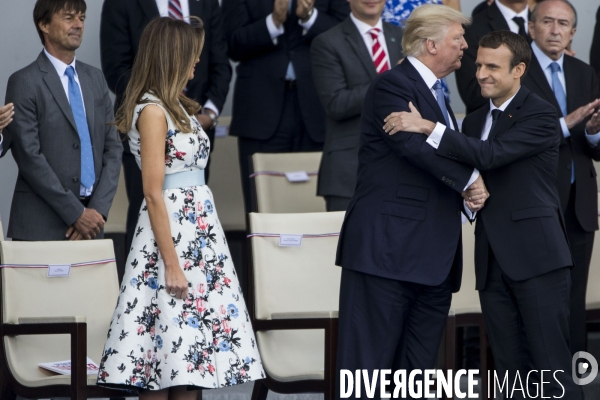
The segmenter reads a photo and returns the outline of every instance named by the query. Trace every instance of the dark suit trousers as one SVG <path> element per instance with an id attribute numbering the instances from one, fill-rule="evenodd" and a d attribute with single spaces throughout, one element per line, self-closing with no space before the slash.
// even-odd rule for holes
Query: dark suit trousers
<path id="1" fill-rule="evenodd" d="M 135 156 L 131 153 L 128 140 L 123 141 L 124 149 L 122 157 L 122 161 L 124 172 L 126 191 L 129 203 L 126 226 L 126 247 L 128 253 L 131 248 L 131 244 L 134 236 L 141 207 L 144 197 L 141 171 L 136 162 Z M 206 132 L 210 142 L 211 152 L 214 151 L 215 140 L 215 130 L 211 129 Z M 205 169 L 205 177 L 207 184 L 209 176 L 210 156 L 208 163 Z"/>
<path id="2" fill-rule="evenodd" d="M 343 268 L 341 277 L 339 319 L 339 328 L 336 388 L 338 399 L 340 392 L 340 369 L 346 369 L 353 372 L 358 369 L 367 369 L 371 377 L 374 369 L 391 369 L 392 373 L 399 369 L 407 369 L 407 377 L 413 369 L 434 369 L 443 332 L 450 307 L 452 293 L 451 282 L 448 277 L 441 285 L 431 286 L 383 278 Z M 362 398 L 366 399 L 364 384 L 361 390 Z M 375 398 L 379 398 L 380 390 L 378 385 Z M 355 391 L 350 398 L 354 399 Z"/>
<path id="3" fill-rule="evenodd" d="M 483 314 L 500 383 L 508 370 L 508 390 L 511 391 L 518 370 L 525 389 L 528 372 L 532 370 L 551 370 L 543 375 L 544 396 L 573 400 L 582 400 L 581 388 L 574 383 L 571 374 L 571 353 L 569 347 L 569 304 L 571 292 L 570 271 L 566 267 L 523 281 L 514 281 L 504 274 L 495 257 L 491 255 L 485 288 L 479 292 Z M 535 387 L 530 385 L 530 397 L 520 391 L 514 391 L 512 399 L 535 398 Z M 530 375 L 530 381 L 540 382 L 540 373 Z M 563 390 L 553 377 L 556 370 L 564 370 L 555 375 L 565 389 L 563 398 Z M 507 394 L 506 386 L 502 394 Z M 542 396 L 538 392 L 537 399 Z"/>
<path id="4" fill-rule="evenodd" d="M 309 135 L 302 117 L 296 89 L 287 87 L 285 91 L 284 99 L 284 103 L 276 131 L 273 136 L 266 140 L 262 140 L 240 137 L 238 139 L 238 149 L 241 177 L 245 208 L 246 213 L 251 212 L 252 206 L 250 188 L 250 170 L 251 156 L 255 153 L 277 153 L 322 151 L 323 147 L 323 143 L 318 143 L 312 140 Z"/>
<path id="5" fill-rule="evenodd" d="M 589 270 L 591 261 L 595 232 L 588 232 L 583 229 L 577 219 L 575 212 L 575 192 L 576 182 L 572 185 L 570 195 L 565 214 L 565 221 L 569 243 L 573 260 L 575 265 L 570 271 L 572 284 L 570 314 L 570 333 L 571 353 L 573 354 L 579 351 L 586 351 L 586 319 L 585 302 Z"/>
<path id="6" fill-rule="evenodd" d="M 346 211 L 352 199 L 348 197 L 334 196 L 324 196 L 326 203 L 326 209 L 328 212 L 333 211 Z"/>

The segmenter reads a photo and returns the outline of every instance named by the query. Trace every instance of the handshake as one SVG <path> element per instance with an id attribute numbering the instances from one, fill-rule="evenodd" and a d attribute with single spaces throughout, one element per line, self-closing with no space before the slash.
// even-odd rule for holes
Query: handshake
<path id="1" fill-rule="evenodd" d="M 473 213 L 474 213 L 482 209 L 486 201 L 490 196 L 480 174 L 477 179 L 464 191 L 462 192 L 462 196 L 465 202 L 466 207 Z"/>

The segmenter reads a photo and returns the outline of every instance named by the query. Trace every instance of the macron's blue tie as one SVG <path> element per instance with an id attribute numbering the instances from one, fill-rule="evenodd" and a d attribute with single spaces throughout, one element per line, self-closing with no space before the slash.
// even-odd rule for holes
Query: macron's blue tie
<path id="1" fill-rule="evenodd" d="M 559 79 L 558 73 L 561 69 L 559 64 L 553 61 L 550 65 L 551 72 L 552 86 L 553 91 L 562 113 L 562 116 L 565 117 L 568 115 L 567 108 L 567 101 L 566 94 L 562 85 Z M 572 184 L 575 180 L 574 162 L 572 160 L 571 175 L 571 182 Z"/>
<path id="2" fill-rule="evenodd" d="M 81 183 L 84 187 L 90 189 L 94 184 L 95 180 L 94 161 L 91 140 L 80 89 L 74 77 L 75 71 L 73 67 L 69 66 L 64 73 L 68 76 L 68 90 L 70 103 L 80 140 L 81 164 L 81 170 L 80 179 Z"/>
<path id="3" fill-rule="evenodd" d="M 442 85 L 440 81 L 441 80 L 437 80 L 433 86 L 432 88 L 436 91 L 437 102 L 441 110 L 445 120 L 447 128 L 451 128 L 452 127 L 449 120 L 449 115 L 445 102 L 445 98 Z"/>

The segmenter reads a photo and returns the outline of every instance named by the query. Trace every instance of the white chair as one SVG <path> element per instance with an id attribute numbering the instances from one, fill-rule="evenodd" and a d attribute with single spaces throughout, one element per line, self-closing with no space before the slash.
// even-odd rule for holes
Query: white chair
<path id="1" fill-rule="evenodd" d="M 487 393 L 488 345 L 488 341 L 480 303 L 479 294 L 475 289 L 476 283 L 474 258 L 475 242 L 474 228 L 476 224 L 471 224 L 467 222 L 462 225 L 463 261 L 463 271 L 460 291 L 453 294 L 450 311 L 446 325 L 445 338 L 445 363 L 446 369 L 456 370 L 456 352 L 457 344 L 456 331 L 457 327 L 476 326 L 479 328 L 481 393 Z"/>
<path id="2" fill-rule="evenodd" d="M 263 213 L 293 213 L 322 212 L 326 211 L 324 198 L 317 195 L 317 176 L 322 154 L 321 152 L 311 152 L 309 153 L 257 153 L 252 156 L 251 175 L 251 196 L 252 210 Z M 303 172 L 308 176 L 308 181 L 298 182 L 292 182 L 286 177 L 286 173 Z"/>
<path id="3" fill-rule="evenodd" d="M 86 375 L 86 356 L 100 364 L 103 348 L 119 292 L 112 240 L 94 240 L 92 241 L 22 242 L 4 241 L 0 243 L 3 266 L 1 270 L 1 319 L 0 334 L 3 356 L 0 362 L 4 377 L 2 400 L 12 400 L 18 395 L 27 398 L 42 398 L 68 396 L 72 399 L 85 399 L 89 397 L 123 397 L 123 391 L 110 390 L 96 386 L 97 375 Z M 54 374 L 38 367 L 38 363 L 68 360 L 72 360 L 74 374 L 70 376 Z M 50 265 L 71 265 L 69 277 L 47 277 Z"/>
<path id="4" fill-rule="evenodd" d="M 329 213 L 273 214 L 249 213 L 249 220 L 251 239 L 251 255 L 249 309 L 267 379 L 255 383 L 252 400 L 265 400 L 269 390 L 280 393 L 323 392 L 326 400 L 334 397 L 335 367 L 337 343 L 337 322 L 341 268 L 334 265 L 339 233 L 345 212 L 331 212 Z M 290 234 L 303 235 L 300 247 L 282 247 L 279 242 L 289 237 L 280 238 L 279 234 Z"/>

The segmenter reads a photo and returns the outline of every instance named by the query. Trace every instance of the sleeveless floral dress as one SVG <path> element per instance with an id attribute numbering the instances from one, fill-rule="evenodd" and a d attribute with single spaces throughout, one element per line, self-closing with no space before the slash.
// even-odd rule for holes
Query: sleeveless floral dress
<path id="1" fill-rule="evenodd" d="M 159 390 L 174 386 L 213 388 L 233 385 L 264 378 L 264 374 L 252 327 L 221 224 L 218 218 L 212 193 L 206 185 L 163 190 L 163 197 L 170 221 L 171 234 L 180 263 L 189 284 L 188 296 L 185 300 L 175 299 L 166 292 L 163 261 L 153 234 L 145 200 L 142 205 L 131 249 L 127 259 L 126 269 L 101 360 L 98 385 L 134 390 Z M 210 145 L 208 138 L 195 117 L 190 117 L 193 133 L 183 133 L 178 130 L 165 111 L 168 127 L 165 149 L 165 174 L 204 169 L 208 160 Z M 151 94 L 146 94 L 136 108 L 129 139 L 131 149 L 140 167 L 140 135 L 136 128 L 136 122 L 142 110 L 151 103 L 160 106 L 160 100 Z"/>

